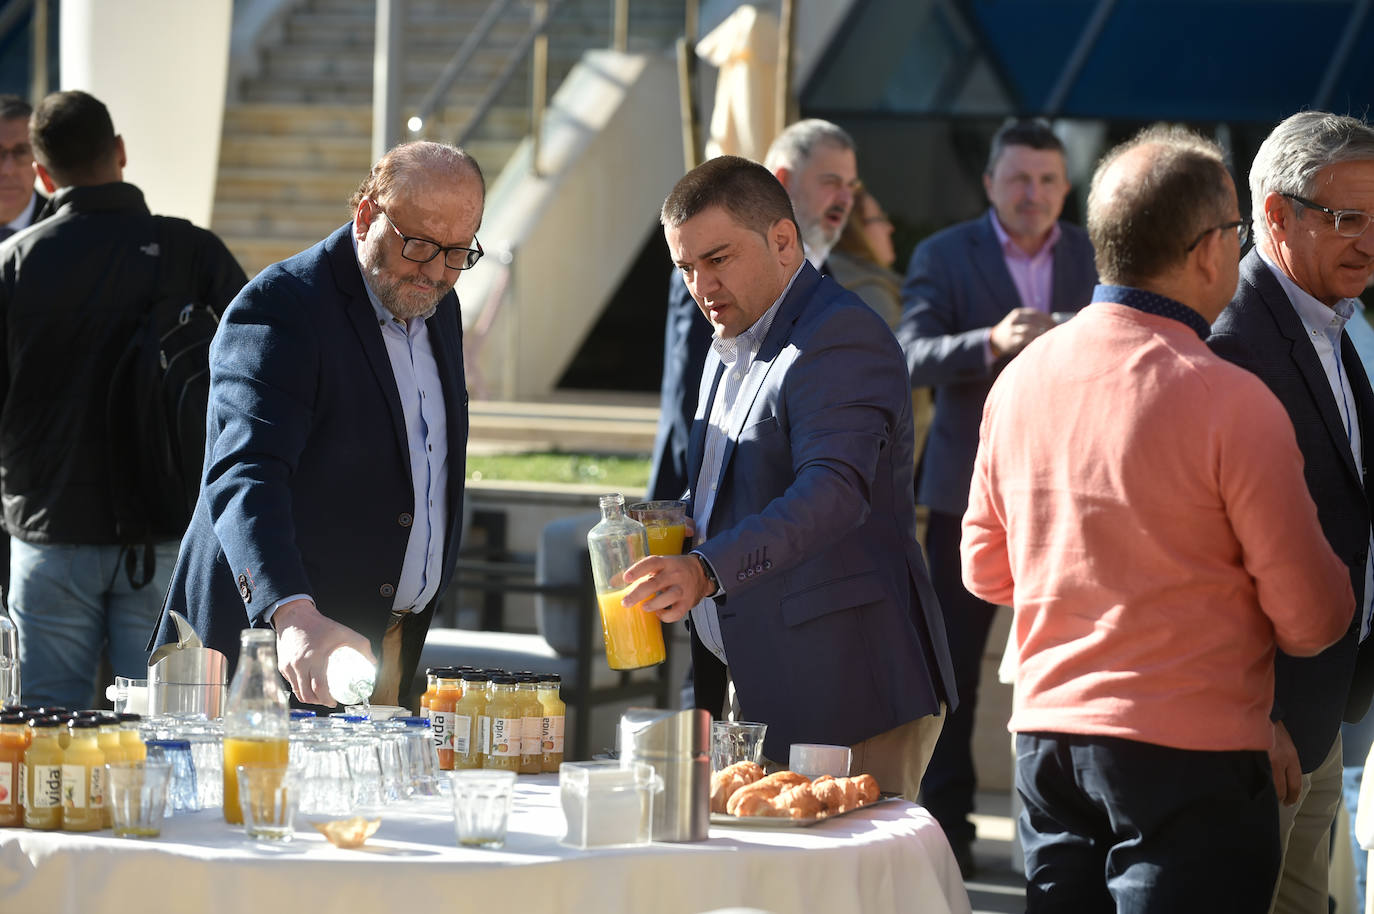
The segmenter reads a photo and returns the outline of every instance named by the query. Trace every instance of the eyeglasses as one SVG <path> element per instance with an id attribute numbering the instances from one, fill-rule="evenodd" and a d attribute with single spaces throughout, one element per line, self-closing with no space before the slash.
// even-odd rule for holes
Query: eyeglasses
<path id="1" fill-rule="evenodd" d="M 477 263 L 485 252 L 474 235 L 473 243 L 475 248 L 459 246 L 442 246 L 432 241 L 418 237 L 404 235 L 395 224 L 393 220 L 385 210 L 377 206 L 378 211 L 387 218 L 389 226 L 403 242 L 401 252 L 402 258 L 417 263 L 428 263 L 442 252 L 444 256 L 444 264 L 449 269 L 461 271 L 469 269 Z"/>
<path id="2" fill-rule="evenodd" d="M 1371 214 L 1358 210 L 1333 210 L 1298 195 L 1289 193 L 1280 194 L 1305 208 L 1320 212 L 1332 217 L 1336 232 L 1343 237 L 1352 238 L 1361 236 L 1369 227 L 1374 218 Z"/>
<path id="3" fill-rule="evenodd" d="M 1240 246 L 1244 246 L 1249 236 L 1248 223 L 1244 220 L 1236 220 L 1209 227 L 1201 232 L 1191 244 L 1187 246 L 1186 251 L 1191 252 L 1213 231 L 1235 230 Z"/>

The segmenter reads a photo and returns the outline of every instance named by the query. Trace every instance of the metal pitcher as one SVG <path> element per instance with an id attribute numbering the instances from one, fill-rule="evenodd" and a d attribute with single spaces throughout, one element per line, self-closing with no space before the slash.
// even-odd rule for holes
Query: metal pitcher
<path id="1" fill-rule="evenodd" d="M 662 784 L 662 792 L 653 800 L 652 839 L 656 841 L 685 842 L 707 840 L 709 827 L 710 777 L 710 713 L 697 709 L 678 711 L 644 708 L 630 708 L 622 715 L 620 725 L 620 756 L 623 762 L 644 762 L 651 765 Z"/>
<path id="2" fill-rule="evenodd" d="M 157 648 L 150 657 L 148 669 L 148 710 L 151 715 L 170 714 L 202 714 L 209 718 L 221 718 L 227 693 L 227 659 L 220 651 L 204 646 L 190 623 L 174 610 L 170 615 L 177 631 L 177 641 Z"/>

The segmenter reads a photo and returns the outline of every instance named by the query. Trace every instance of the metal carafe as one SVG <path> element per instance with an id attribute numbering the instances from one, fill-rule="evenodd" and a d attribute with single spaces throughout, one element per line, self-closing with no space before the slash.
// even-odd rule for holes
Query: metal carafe
<path id="1" fill-rule="evenodd" d="M 157 648 L 150 657 L 148 669 L 148 710 L 151 715 L 168 714 L 202 714 L 209 718 L 222 717 L 226 695 L 227 659 L 220 651 L 204 646 L 190 623 L 174 610 L 170 615 L 177 631 L 177 641 Z"/>
<path id="2" fill-rule="evenodd" d="M 653 808 L 652 839 L 656 841 L 685 842 L 705 840 L 708 836 L 710 791 L 710 713 L 697 709 L 679 711 L 645 708 L 630 708 L 621 717 L 619 736 L 621 761 L 649 763 L 662 784 L 662 792 L 655 798 Z"/>

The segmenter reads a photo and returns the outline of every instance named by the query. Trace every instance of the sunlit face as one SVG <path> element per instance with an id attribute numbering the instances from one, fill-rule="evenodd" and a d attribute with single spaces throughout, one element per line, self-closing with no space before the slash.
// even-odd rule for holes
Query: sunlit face
<path id="1" fill-rule="evenodd" d="M 855 151 L 826 142 L 820 142 L 813 147 L 811 156 L 800 169 L 788 172 L 784 181 L 805 243 L 811 249 L 828 249 L 833 247 L 842 232 L 854 200 L 854 194 L 859 185 Z"/>
<path id="2" fill-rule="evenodd" d="M 8 223 L 18 217 L 31 202 L 34 190 L 34 175 L 32 149 L 30 144 L 28 122 L 23 118 L 0 120 L 0 224 Z"/>
<path id="3" fill-rule="evenodd" d="M 1265 211 L 1272 247 L 1270 251 L 1278 264 L 1302 289 L 1330 307 L 1340 299 L 1357 297 L 1365 288 L 1374 272 L 1374 227 L 1357 237 L 1349 238 L 1336 233 L 1331 215 L 1308 209 L 1287 198 L 1272 193 L 1266 198 Z M 1335 163 L 1319 172 L 1315 188 L 1308 199 L 1332 210 L 1359 210 L 1374 214 L 1374 160 Z"/>
<path id="4" fill-rule="evenodd" d="M 1039 250 L 1060 215 L 1070 187 L 1067 177 L 1064 156 L 1057 150 L 1042 150 L 1020 145 L 1010 145 L 1004 149 L 990 174 L 985 174 L 983 180 L 987 196 L 1007 234 L 1023 248 L 1029 251 Z"/>
<path id="5" fill-rule="evenodd" d="M 776 302 L 801 260 L 795 227 L 789 219 L 778 220 L 764 236 L 739 224 L 722 207 L 709 207 L 678 227 L 665 227 L 665 237 L 671 254 L 692 296 L 713 327 L 717 337 L 732 338 L 750 327 Z"/>
<path id="6" fill-rule="evenodd" d="M 878 202 L 869 192 L 862 196 L 861 224 L 864 236 L 881 265 L 891 267 L 896 258 L 892 240 L 894 228 L 890 220 Z"/>
<path id="7" fill-rule="evenodd" d="M 421 183 L 421 193 L 408 193 L 404 185 L 387 201 L 381 204 L 368 199 L 362 201 L 355 216 L 354 231 L 358 241 L 359 255 L 367 284 L 388 311 L 402 320 L 425 316 L 454 287 L 460 271 L 446 267 L 442 253 L 423 265 L 402 258 L 402 235 L 419 237 L 443 246 L 471 246 L 481 219 L 483 197 L 476 178 L 455 184 L 450 180 L 443 184 Z"/>

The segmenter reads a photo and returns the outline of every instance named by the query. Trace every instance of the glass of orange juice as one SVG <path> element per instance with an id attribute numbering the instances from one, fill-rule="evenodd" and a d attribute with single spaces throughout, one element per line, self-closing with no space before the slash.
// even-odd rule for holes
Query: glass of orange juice
<path id="1" fill-rule="evenodd" d="M 682 555 L 686 534 L 686 502 L 679 500 L 659 500 L 634 503 L 628 506 L 627 513 L 645 526 L 651 555 Z"/>

